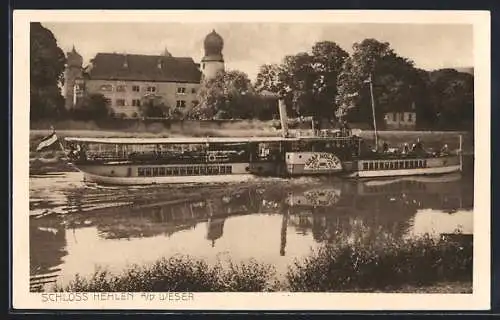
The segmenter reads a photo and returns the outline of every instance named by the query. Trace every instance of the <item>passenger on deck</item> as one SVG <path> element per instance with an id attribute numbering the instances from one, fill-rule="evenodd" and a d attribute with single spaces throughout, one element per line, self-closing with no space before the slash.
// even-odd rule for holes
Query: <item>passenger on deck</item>
<path id="1" fill-rule="evenodd" d="M 448 151 L 448 146 L 446 143 L 441 149 L 440 153 L 445 155 L 448 154 L 449 150 Z"/>
<path id="2" fill-rule="evenodd" d="M 350 128 L 346 120 L 345 119 L 342 123 L 341 128 L 342 136 L 347 137 L 345 136 L 350 136 Z"/>
<path id="3" fill-rule="evenodd" d="M 421 154 L 425 152 L 423 146 L 422 141 L 421 143 L 420 138 L 418 138 L 416 143 L 413 146 L 413 147 L 412 151 L 417 154 Z"/>
<path id="4" fill-rule="evenodd" d="M 409 152 L 409 148 L 408 143 L 404 143 L 403 147 L 402 154 L 408 154 Z"/>
<path id="5" fill-rule="evenodd" d="M 383 153 L 388 153 L 389 149 L 389 144 L 388 146 L 387 142 L 385 142 L 383 143 L 383 147 L 382 149 Z"/>

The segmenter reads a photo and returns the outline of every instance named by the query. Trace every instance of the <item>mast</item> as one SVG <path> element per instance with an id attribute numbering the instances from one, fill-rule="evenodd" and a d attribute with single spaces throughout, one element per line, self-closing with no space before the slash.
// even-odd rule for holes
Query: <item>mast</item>
<path id="1" fill-rule="evenodd" d="M 375 150 L 378 150 L 378 136 L 376 123 L 376 119 L 375 106 L 373 90 L 372 74 L 370 73 L 368 81 L 370 86 L 370 90 L 371 100 L 372 110 L 373 124 L 374 128 L 375 144 Z"/>

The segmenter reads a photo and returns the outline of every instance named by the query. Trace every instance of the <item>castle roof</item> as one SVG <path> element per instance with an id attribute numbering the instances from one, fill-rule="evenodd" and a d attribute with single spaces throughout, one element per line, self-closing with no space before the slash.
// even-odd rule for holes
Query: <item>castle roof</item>
<path id="1" fill-rule="evenodd" d="M 92 67 L 89 72 L 89 79 L 110 80 L 115 80 L 171 82 L 198 83 L 201 81 L 201 72 L 192 58 L 186 57 L 174 57 L 162 55 L 145 55 L 129 54 L 107 53 L 98 53 L 92 61 Z"/>

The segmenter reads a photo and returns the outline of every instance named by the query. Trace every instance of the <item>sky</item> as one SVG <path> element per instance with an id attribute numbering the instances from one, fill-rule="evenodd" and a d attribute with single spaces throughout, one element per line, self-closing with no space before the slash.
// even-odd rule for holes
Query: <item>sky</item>
<path id="1" fill-rule="evenodd" d="M 73 45 L 83 57 L 85 65 L 99 52 L 110 52 L 136 54 L 161 54 L 166 48 L 175 57 L 191 57 L 198 63 L 203 56 L 203 40 L 213 29 L 225 39 L 223 53 L 227 69 L 236 69 L 246 73 L 254 80 L 261 64 L 280 63 L 284 56 L 301 52 L 309 52 L 316 41 L 333 41 L 351 54 L 353 44 L 367 38 L 372 38 L 388 42 L 397 53 L 414 61 L 417 67 L 429 70 L 447 67 L 473 67 L 473 25 L 461 24 L 393 24 L 373 23 L 369 24 L 351 23 L 186 23 L 153 23 L 137 22 L 133 23 L 113 22 L 104 23 L 66 22 L 42 22 L 44 26 L 51 30 L 64 52 L 70 51 Z"/>

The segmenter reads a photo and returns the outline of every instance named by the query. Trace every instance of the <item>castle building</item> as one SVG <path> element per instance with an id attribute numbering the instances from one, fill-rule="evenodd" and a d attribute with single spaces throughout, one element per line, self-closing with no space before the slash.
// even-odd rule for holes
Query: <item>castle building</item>
<path id="1" fill-rule="evenodd" d="M 67 109 L 71 109 L 78 105 L 78 101 L 86 95 L 93 94 L 102 94 L 109 102 L 109 106 L 116 116 L 130 118 L 141 117 L 141 106 L 150 99 L 160 101 L 172 110 L 178 110 L 183 113 L 198 104 L 197 96 L 202 79 L 212 79 L 217 73 L 225 70 L 222 52 L 224 39 L 213 30 L 204 40 L 205 53 L 200 65 L 189 57 L 174 57 L 166 50 L 160 55 L 148 55 L 109 53 L 97 53 L 88 66 L 83 67 L 83 59 L 73 46 L 72 51 L 67 53 L 67 64 L 65 72 L 65 84 L 64 89 L 65 105 Z"/>

